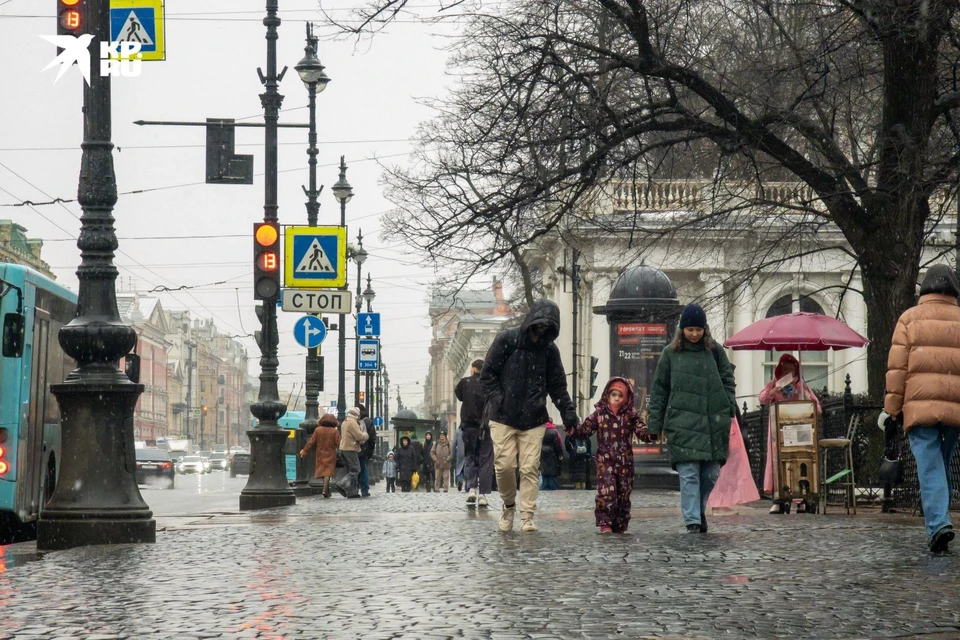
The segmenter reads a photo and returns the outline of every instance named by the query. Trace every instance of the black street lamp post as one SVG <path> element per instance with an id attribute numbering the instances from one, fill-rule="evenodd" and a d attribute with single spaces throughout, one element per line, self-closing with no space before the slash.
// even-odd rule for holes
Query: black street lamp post
<path id="1" fill-rule="evenodd" d="M 365 397 L 368 408 L 372 411 L 374 407 L 372 402 L 373 400 L 373 377 L 371 371 L 364 372 L 365 382 Z M 366 311 L 372 314 L 372 301 L 375 299 L 376 295 L 371 285 L 371 275 L 368 269 L 367 285 L 363 292 L 363 297 L 366 302 Z"/>
<path id="2" fill-rule="evenodd" d="M 258 420 L 257 426 L 247 432 L 251 445 L 251 470 L 246 484 L 240 495 L 239 506 L 241 511 L 292 505 L 297 501 L 287 481 L 284 449 L 287 433 L 276 421 L 285 414 L 287 408 L 278 395 L 278 362 L 277 293 L 263 299 L 261 318 L 261 369 L 258 401 L 251 405 L 251 412 Z M 279 113 L 283 98 L 278 91 L 278 85 L 286 71 L 277 74 L 276 50 L 277 30 L 281 22 L 277 14 L 279 0 L 266 0 L 267 14 L 263 21 L 266 28 L 267 52 L 267 73 L 257 70 L 265 90 L 260 96 L 264 112 L 265 130 L 264 223 L 277 223 L 278 142 L 277 129 Z"/>
<path id="3" fill-rule="evenodd" d="M 368 254 L 363 248 L 362 239 L 362 230 L 358 230 L 358 246 L 353 252 L 353 259 L 357 265 L 357 282 L 355 306 L 357 314 L 361 312 L 363 299 L 361 291 L 361 284 L 362 276 L 361 271 L 362 265 L 365 261 Z M 355 327 L 355 355 L 354 406 L 360 403 L 360 380 L 359 357 L 359 327 Z"/>
<path id="4" fill-rule="evenodd" d="M 60 408 L 62 452 L 58 480 L 53 495 L 40 514 L 37 535 L 38 550 L 56 550 L 88 545 L 156 542 L 156 523 L 136 484 L 133 413 L 144 386 L 130 380 L 116 365 L 135 348 L 137 337 L 133 328 L 122 321 L 117 308 L 115 285 L 118 272 L 112 261 L 118 245 L 112 212 L 118 198 L 112 154 L 111 78 L 99 75 L 96 63 L 83 93 L 84 130 L 78 199 L 83 211 L 77 245 L 81 253 L 76 317 L 59 331 L 58 338 L 63 351 L 78 363 L 63 383 L 50 386 Z M 110 40 L 110 0 L 88 0 L 85 17 L 93 38 L 88 47 L 93 61 L 100 60 L 100 43 Z"/>
<path id="5" fill-rule="evenodd" d="M 308 22 L 306 27 L 307 33 L 304 57 L 295 67 L 308 92 L 309 127 L 308 142 L 309 187 L 302 188 L 307 198 L 306 203 L 308 226 L 317 226 L 319 209 L 318 197 L 322 188 L 317 186 L 317 142 L 316 95 L 325 89 L 330 80 L 324 72 L 324 68 L 317 57 L 317 46 L 318 40 L 313 34 L 313 25 Z M 301 450 L 315 430 L 319 419 L 319 406 L 318 397 L 323 384 L 321 368 L 321 359 L 318 348 L 310 348 L 307 352 L 305 366 L 305 413 L 303 421 L 299 425 L 297 450 Z M 307 456 L 297 467 L 297 483 L 311 482 L 314 474 L 315 456 Z"/>
<path id="6" fill-rule="evenodd" d="M 337 418 L 342 423 L 345 417 L 346 411 L 345 406 L 346 402 L 345 377 L 346 368 L 345 359 L 346 342 L 345 329 L 345 314 L 341 313 L 338 319 L 338 383 Z M 353 190 L 346 178 L 346 166 L 344 156 L 341 156 L 339 178 L 332 188 L 333 193 L 340 205 L 340 227 L 346 227 L 345 218 L 346 204 L 353 198 Z M 348 289 L 345 284 L 344 290 Z"/>

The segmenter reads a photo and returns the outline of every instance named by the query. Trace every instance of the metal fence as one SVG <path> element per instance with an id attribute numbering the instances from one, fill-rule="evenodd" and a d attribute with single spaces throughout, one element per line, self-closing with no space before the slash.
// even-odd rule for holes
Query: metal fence
<path id="1" fill-rule="evenodd" d="M 846 437 L 850 419 L 857 414 L 861 414 L 861 421 L 853 443 L 854 468 L 858 490 L 858 505 L 881 504 L 883 496 L 883 486 L 878 477 L 885 450 L 885 434 L 878 426 L 877 420 L 882 407 L 871 403 L 866 395 L 855 395 L 850 392 L 850 379 L 847 375 L 845 392 L 841 394 L 818 394 L 823 411 L 820 424 L 820 438 Z M 904 462 L 905 482 L 892 488 L 889 505 L 900 510 L 919 510 L 919 491 L 915 462 L 906 437 L 902 430 L 898 430 L 887 448 L 887 456 L 897 456 Z M 742 431 L 747 442 L 751 471 L 758 488 L 762 488 L 767 455 L 768 423 L 769 410 L 765 407 L 755 411 L 743 413 Z M 951 466 L 951 509 L 960 509 L 960 455 L 954 455 Z M 828 477 L 842 470 L 844 463 L 841 455 L 833 455 L 826 471 Z M 827 496 L 831 504 L 843 501 L 843 488 L 830 488 Z"/>

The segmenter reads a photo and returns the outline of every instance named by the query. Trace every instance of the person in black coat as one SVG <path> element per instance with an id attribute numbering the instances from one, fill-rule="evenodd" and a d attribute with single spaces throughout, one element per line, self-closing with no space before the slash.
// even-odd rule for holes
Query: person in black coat
<path id="1" fill-rule="evenodd" d="M 410 492 L 412 475 L 417 469 L 419 465 L 419 457 L 410 440 L 407 436 L 402 436 L 400 445 L 397 449 L 395 455 L 395 460 L 397 467 L 398 484 L 401 488 L 401 492 Z"/>
<path id="2" fill-rule="evenodd" d="M 432 433 L 428 432 L 426 434 L 421 453 L 420 484 L 424 486 L 427 492 L 431 492 L 434 490 L 435 476 L 435 464 L 432 458 L 433 438 Z"/>
<path id="3" fill-rule="evenodd" d="M 487 507 L 487 496 L 493 490 L 494 456 L 492 441 L 488 436 L 481 440 L 481 431 L 485 401 L 484 389 L 480 381 L 480 376 L 484 362 L 478 359 L 471 364 L 471 375 L 460 380 L 455 388 L 455 395 L 461 403 L 460 410 L 460 430 L 462 434 L 465 461 L 462 466 L 468 505 L 473 504 Z"/>
<path id="4" fill-rule="evenodd" d="M 494 463 L 499 491 L 504 504 L 498 526 L 502 532 L 512 530 L 518 486 L 515 472 L 520 471 L 519 494 L 522 532 L 537 531 L 533 518 L 536 507 L 541 446 L 548 417 L 546 402 L 548 394 L 561 414 L 564 427 L 575 428 L 578 422 L 575 406 L 568 393 L 566 377 L 559 350 L 555 342 L 560 330 L 560 311 L 556 304 L 547 300 L 539 300 L 532 305 L 521 326 L 500 331 L 487 352 L 480 378 L 485 394 L 489 431 L 494 447 Z"/>
<path id="5" fill-rule="evenodd" d="M 558 477 L 561 473 L 561 462 L 563 458 L 563 447 L 559 433 L 555 425 L 548 421 L 541 447 L 540 472 L 542 479 L 541 490 L 558 490 Z"/>

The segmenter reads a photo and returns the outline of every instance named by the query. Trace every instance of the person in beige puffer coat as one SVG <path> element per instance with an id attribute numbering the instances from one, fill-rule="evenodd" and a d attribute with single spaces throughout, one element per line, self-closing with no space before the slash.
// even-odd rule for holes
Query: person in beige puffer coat
<path id="1" fill-rule="evenodd" d="M 359 485 L 360 463 L 359 459 L 360 445 L 368 439 L 368 435 L 365 429 L 360 426 L 361 409 L 355 407 L 349 410 L 341 426 L 341 437 L 340 450 L 348 472 L 336 486 L 338 492 L 348 498 L 360 498 Z"/>
<path id="2" fill-rule="evenodd" d="M 960 294 L 960 283 L 952 269 L 945 265 L 935 265 L 929 269 L 922 282 L 918 304 L 902 314 L 897 323 L 888 357 L 884 411 L 902 423 L 916 461 L 925 521 L 931 552 L 944 553 L 955 534 L 949 517 L 950 487 L 950 462 L 960 434 L 960 308 L 956 299 Z"/>
<path id="3" fill-rule="evenodd" d="M 431 450 L 431 457 L 434 463 L 436 473 L 434 491 L 439 492 L 442 487 L 443 492 L 448 492 L 450 484 L 450 462 L 452 455 L 452 447 L 446 437 L 446 433 L 441 431 L 439 435 L 439 441 Z"/>

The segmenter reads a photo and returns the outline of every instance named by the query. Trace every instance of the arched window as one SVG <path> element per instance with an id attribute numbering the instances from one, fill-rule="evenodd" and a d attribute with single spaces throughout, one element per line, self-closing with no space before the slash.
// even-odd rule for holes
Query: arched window
<path id="1" fill-rule="evenodd" d="M 831 358 L 830 351 L 783 352 L 775 350 L 765 351 L 766 356 L 764 364 L 765 383 L 773 379 L 775 367 L 783 353 L 792 353 L 801 363 L 802 374 L 805 381 L 816 392 L 820 392 L 825 386 L 830 390 L 830 382 L 828 373 Z M 767 310 L 765 317 L 769 318 L 796 312 L 805 312 L 825 315 L 823 308 L 809 296 L 789 294 L 776 299 Z"/>

